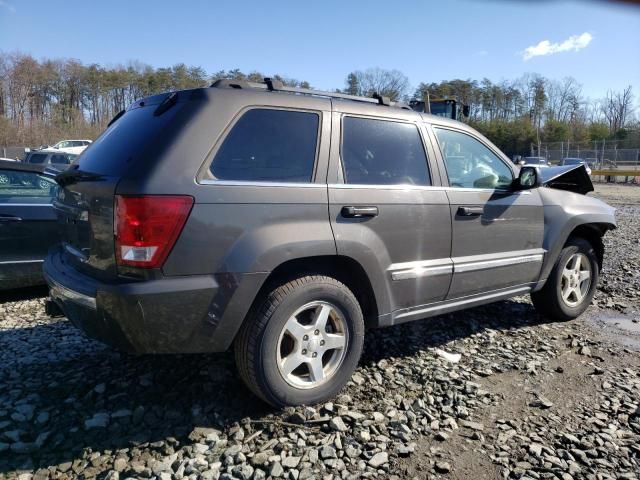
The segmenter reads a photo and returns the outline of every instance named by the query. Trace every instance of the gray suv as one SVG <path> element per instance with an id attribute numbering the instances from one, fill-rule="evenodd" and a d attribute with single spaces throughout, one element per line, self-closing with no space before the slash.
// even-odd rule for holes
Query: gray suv
<path id="1" fill-rule="evenodd" d="M 616 225 L 612 207 L 584 194 L 594 189 L 582 166 L 519 169 L 487 139 L 463 123 L 414 111 L 380 96 L 374 99 L 292 88 L 267 79 L 262 83 L 220 81 L 209 87 L 144 98 L 117 116 L 104 133 L 57 180 L 61 187 L 54 202 L 63 242 L 51 250 L 43 266 L 51 297 L 50 308 L 58 308 L 89 336 L 125 350 L 142 353 L 222 352 L 233 345 L 240 375 L 252 391 L 274 406 L 318 403 L 333 396 L 347 383 L 360 358 L 366 328 L 389 326 L 530 293 L 539 312 L 560 321 L 575 318 L 587 308 L 594 293 L 603 256 L 602 236 Z"/>

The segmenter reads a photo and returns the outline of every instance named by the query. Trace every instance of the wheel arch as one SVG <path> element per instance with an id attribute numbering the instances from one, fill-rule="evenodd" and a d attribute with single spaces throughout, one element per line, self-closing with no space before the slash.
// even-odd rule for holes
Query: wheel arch
<path id="1" fill-rule="evenodd" d="M 353 292 L 361 307 L 366 326 L 372 326 L 376 324 L 379 314 L 378 299 L 368 275 L 360 263 L 350 257 L 339 255 L 320 255 L 293 259 L 283 262 L 274 269 L 265 280 L 253 303 L 260 303 L 267 293 L 281 284 L 301 276 L 313 274 L 318 275 L 324 275 L 334 278 L 344 284 Z M 247 320 L 250 315 L 259 305 L 252 305 L 243 321 Z"/>
<path id="2" fill-rule="evenodd" d="M 569 238 L 573 237 L 582 238 L 590 242 L 593 246 L 597 256 L 599 269 L 602 269 L 604 254 L 604 246 L 602 238 L 607 231 L 617 228 L 615 224 L 600 218 L 595 219 L 583 218 L 576 216 L 571 223 L 569 221 L 561 231 L 555 230 L 548 231 L 545 235 L 544 246 L 547 251 L 540 275 L 540 280 L 533 290 L 538 291 L 543 287 L 550 273 L 558 259 Z"/>

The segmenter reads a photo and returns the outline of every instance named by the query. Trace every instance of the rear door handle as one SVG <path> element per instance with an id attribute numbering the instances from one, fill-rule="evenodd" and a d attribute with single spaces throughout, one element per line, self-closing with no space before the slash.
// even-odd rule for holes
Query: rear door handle
<path id="1" fill-rule="evenodd" d="M 379 214 L 378 207 L 374 206 L 344 206 L 341 210 L 341 215 L 344 217 L 351 218 L 374 217 Z"/>
<path id="2" fill-rule="evenodd" d="M 458 215 L 463 216 L 479 216 L 483 214 L 484 210 L 484 208 L 479 206 L 460 206 L 457 211 Z"/>
<path id="3" fill-rule="evenodd" d="M 0 222 L 18 222 L 22 221 L 22 218 L 20 217 L 9 215 L 0 215 Z"/>

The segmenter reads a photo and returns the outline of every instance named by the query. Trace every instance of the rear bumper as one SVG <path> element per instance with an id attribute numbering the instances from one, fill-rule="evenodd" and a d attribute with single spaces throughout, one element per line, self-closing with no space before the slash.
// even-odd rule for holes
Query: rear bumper
<path id="1" fill-rule="evenodd" d="M 228 348 L 247 312 L 250 302 L 246 297 L 258 291 L 264 278 L 261 274 L 232 274 L 167 277 L 156 280 L 105 283 L 78 272 L 73 266 L 65 262 L 63 253 L 58 249 L 53 249 L 44 262 L 44 275 L 50 289 L 50 296 L 73 324 L 92 338 L 122 350 L 138 353 L 190 353 L 223 351 Z"/>

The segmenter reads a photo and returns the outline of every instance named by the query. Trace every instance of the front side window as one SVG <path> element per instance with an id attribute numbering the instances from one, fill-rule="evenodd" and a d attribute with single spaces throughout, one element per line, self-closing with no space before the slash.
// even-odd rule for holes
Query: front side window
<path id="1" fill-rule="evenodd" d="M 0 200 L 7 202 L 12 202 L 16 201 L 23 202 L 29 202 L 32 198 L 34 202 L 49 201 L 55 196 L 57 189 L 57 185 L 54 180 L 34 172 L 0 169 Z"/>
<path id="2" fill-rule="evenodd" d="M 252 109 L 243 114 L 224 140 L 213 160 L 210 170 L 214 177 L 219 180 L 282 182 L 311 182 L 315 162 L 319 120 L 319 115 L 315 113 L 268 109 Z"/>
<path id="3" fill-rule="evenodd" d="M 425 150 L 416 124 L 351 117 L 344 117 L 343 122 L 343 136 L 341 153 L 345 182 L 351 184 L 386 185 L 408 184 L 425 186 L 431 185 Z"/>
<path id="4" fill-rule="evenodd" d="M 450 185 L 454 187 L 477 188 L 486 189 L 507 188 L 512 184 L 513 178 L 511 170 L 502 160 L 483 144 L 471 136 L 461 132 L 436 127 L 434 128 L 446 166 Z"/>

